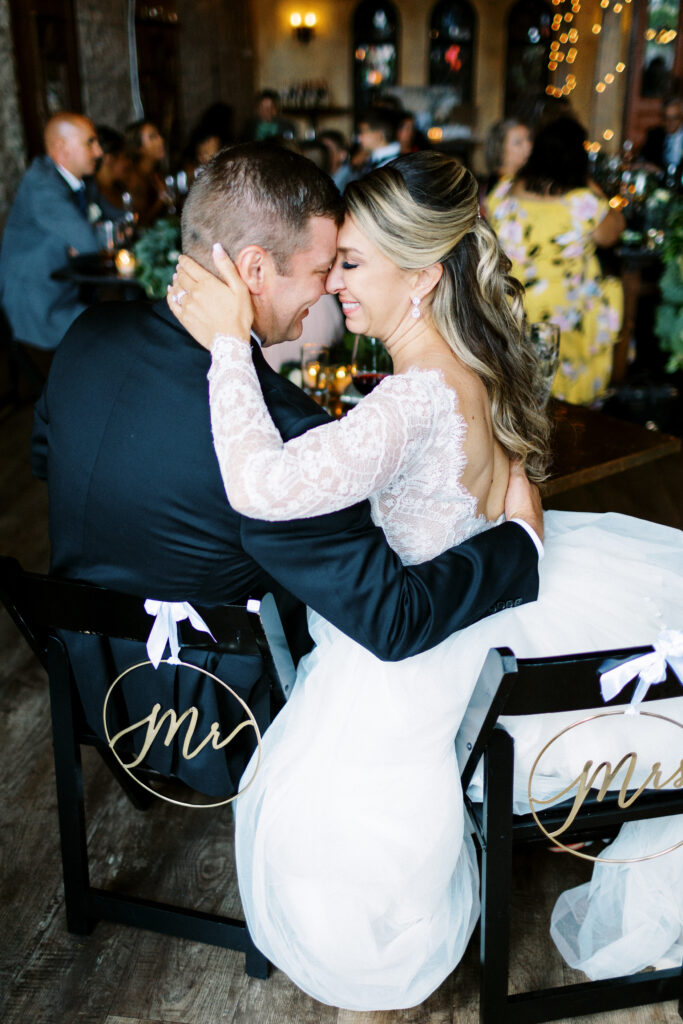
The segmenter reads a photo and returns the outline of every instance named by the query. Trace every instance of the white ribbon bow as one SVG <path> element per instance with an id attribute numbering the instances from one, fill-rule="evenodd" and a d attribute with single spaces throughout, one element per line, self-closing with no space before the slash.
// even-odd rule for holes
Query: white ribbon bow
<path id="1" fill-rule="evenodd" d="M 605 702 L 612 700 L 634 676 L 639 675 L 639 680 L 626 713 L 638 713 L 639 707 L 651 685 L 662 682 L 666 677 L 668 663 L 683 685 L 683 632 L 676 630 L 663 630 L 653 644 L 654 651 L 628 660 L 600 675 L 601 694 Z"/>
<path id="2" fill-rule="evenodd" d="M 178 655 L 180 648 L 177 629 L 177 623 L 187 618 L 196 630 L 206 632 L 215 640 L 208 627 L 193 607 L 187 602 L 170 602 L 147 599 L 144 606 L 147 613 L 156 617 L 148 638 L 147 645 L 148 658 L 157 669 L 168 643 L 170 647 L 171 655 L 167 661 L 172 664 L 180 664 Z"/>

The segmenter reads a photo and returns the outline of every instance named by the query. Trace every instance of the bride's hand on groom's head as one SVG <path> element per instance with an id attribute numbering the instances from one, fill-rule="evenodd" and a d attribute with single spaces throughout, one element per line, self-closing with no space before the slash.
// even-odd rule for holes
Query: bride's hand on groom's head
<path id="1" fill-rule="evenodd" d="M 505 515 L 507 520 L 516 519 L 522 519 L 533 529 L 541 541 L 543 541 L 543 512 L 539 488 L 528 480 L 524 468 L 518 460 L 510 461 L 510 469 L 508 485 L 505 500 Z"/>
<path id="2" fill-rule="evenodd" d="M 167 304 L 175 316 L 201 346 L 211 351 L 216 335 L 227 335 L 249 343 L 251 327 L 253 322 L 253 307 L 250 293 L 232 262 L 219 244 L 213 247 L 214 263 L 221 279 L 206 270 L 192 258 L 184 255 L 179 258 L 172 285 L 168 289 Z"/>

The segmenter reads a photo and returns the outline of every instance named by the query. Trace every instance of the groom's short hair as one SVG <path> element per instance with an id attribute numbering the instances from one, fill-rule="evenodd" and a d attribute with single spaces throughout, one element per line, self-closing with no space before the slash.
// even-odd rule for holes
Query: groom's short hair
<path id="1" fill-rule="evenodd" d="M 211 246 L 219 241 L 233 259 L 249 244 L 258 244 L 273 256 L 278 273 L 287 274 L 290 255 L 307 247 L 310 217 L 330 217 L 339 226 L 344 214 L 343 201 L 332 179 L 308 159 L 280 146 L 266 143 L 246 143 L 220 150 L 203 169 L 188 194 L 182 213 L 182 249 L 210 271 L 216 272 L 211 255 Z"/>

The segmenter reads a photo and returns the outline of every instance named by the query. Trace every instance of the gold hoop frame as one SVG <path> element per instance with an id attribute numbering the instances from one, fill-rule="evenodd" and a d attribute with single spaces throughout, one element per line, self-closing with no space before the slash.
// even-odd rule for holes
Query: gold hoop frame
<path id="1" fill-rule="evenodd" d="M 262 757 L 262 737 L 257 723 L 252 711 L 243 699 L 225 682 L 207 670 L 183 661 L 175 662 L 163 658 L 159 664 L 172 664 L 191 669 L 209 677 L 224 688 L 245 710 L 256 735 L 258 756 L 253 775 L 247 784 L 231 797 L 211 803 L 195 804 L 174 799 L 157 792 L 138 778 L 121 759 L 112 743 L 107 722 L 107 710 L 109 699 L 115 687 L 128 674 L 142 667 L 154 664 L 148 660 L 136 664 L 123 671 L 111 684 L 104 699 L 102 715 L 105 734 L 109 748 L 120 766 L 134 781 L 153 796 L 175 805 L 192 809 L 208 809 L 228 805 L 245 792 L 252 784 L 258 772 Z"/>
<path id="2" fill-rule="evenodd" d="M 683 840 L 659 852 L 640 857 L 620 859 L 595 856 L 570 848 L 549 833 L 540 820 L 534 809 L 534 803 L 541 803 L 532 797 L 531 790 L 534 773 L 539 762 L 548 748 L 566 733 L 580 726 L 597 719 L 626 715 L 626 710 L 614 710 L 597 713 L 575 722 L 561 730 L 546 743 L 537 756 L 530 770 L 527 789 L 530 811 L 540 831 L 558 848 L 579 858 L 597 863 L 612 864 L 622 864 L 637 863 L 655 859 L 677 849 L 683 845 Z M 683 730 L 683 723 L 656 713 L 644 711 L 640 711 L 638 715 L 659 719 Z"/>

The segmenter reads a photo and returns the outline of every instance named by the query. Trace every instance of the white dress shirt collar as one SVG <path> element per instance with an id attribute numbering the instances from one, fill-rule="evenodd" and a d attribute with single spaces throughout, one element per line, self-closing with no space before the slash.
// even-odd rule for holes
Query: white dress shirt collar
<path id="1" fill-rule="evenodd" d="M 53 161 L 57 170 L 74 192 L 81 191 L 85 186 L 83 180 L 78 178 L 66 168 L 55 161 Z"/>
<path id="2" fill-rule="evenodd" d="M 396 141 L 380 147 L 372 152 L 370 160 L 373 167 L 379 166 L 387 162 L 400 155 L 400 143 Z"/>

